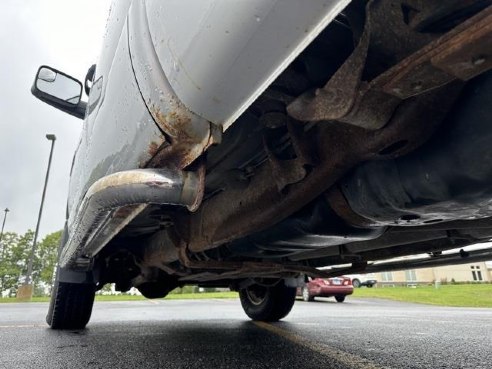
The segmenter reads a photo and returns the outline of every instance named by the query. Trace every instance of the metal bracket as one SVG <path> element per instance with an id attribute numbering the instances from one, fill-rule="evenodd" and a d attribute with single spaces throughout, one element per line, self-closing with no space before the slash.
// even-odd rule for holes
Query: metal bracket
<path id="1" fill-rule="evenodd" d="M 300 182 L 307 176 L 308 172 L 307 168 L 315 166 L 317 161 L 310 148 L 309 141 L 303 136 L 303 127 L 295 123 L 290 117 L 285 117 L 290 140 L 296 156 L 294 159 L 284 160 L 278 159 L 270 148 L 267 140 L 264 136 L 263 144 L 272 170 L 272 176 L 277 185 L 278 191 L 282 192 L 288 185 Z"/>
<path id="2" fill-rule="evenodd" d="M 76 270 L 64 268 L 59 268 L 57 272 L 57 281 L 65 283 L 88 284 L 93 284 L 95 283 L 94 279 L 94 275 L 92 271 Z"/>
<path id="3" fill-rule="evenodd" d="M 291 103 L 287 108 L 289 115 L 300 121 L 313 121 L 334 120 L 373 130 L 382 128 L 387 123 L 402 100 L 424 93 L 450 83 L 457 79 L 465 81 L 492 68 L 492 6 L 486 8 L 442 36 L 417 32 L 410 26 L 406 24 L 398 9 L 401 2 L 393 0 L 369 2 L 366 8 L 366 23 L 358 45 L 351 55 L 332 77 L 323 88 L 302 95 Z M 368 52 L 372 47 L 381 53 L 379 60 L 385 60 L 384 55 L 391 55 L 398 62 L 372 80 L 365 82 L 361 80 L 363 71 L 368 65 L 377 70 L 374 60 L 370 60 Z"/>

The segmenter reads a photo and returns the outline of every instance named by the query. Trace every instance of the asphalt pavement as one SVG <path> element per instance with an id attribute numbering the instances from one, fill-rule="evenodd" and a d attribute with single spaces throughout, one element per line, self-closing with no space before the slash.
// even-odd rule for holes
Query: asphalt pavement
<path id="1" fill-rule="evenodd" d="M 308 303 L 299 300 L 290 315 L 284 321 L 272 324 L 250 322 L 243 313 L 238 300 L 173 300 L 118 302 L 96 302 L 92 318 L 86 330 L 77 331 L 55 331 L 48 329 L 44 322 L 47 307 L 46 303 L 14 304 L 0 304 L 0 368 L 223 368 L 337 368 L 341 369 L 418 368 L 459 368 L 492 369 L 492 309 L 452 308 L 393 302 L 375 299 L 358 299 L 348 297 L 345 303 L 337 303 L 330 298 Z"/>

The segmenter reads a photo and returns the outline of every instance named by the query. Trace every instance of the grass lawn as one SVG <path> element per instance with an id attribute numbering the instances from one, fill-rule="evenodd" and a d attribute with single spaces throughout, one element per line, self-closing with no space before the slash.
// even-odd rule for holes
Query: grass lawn
<path id="1" fill-rule="evenodd" d="M 364 287 L 355 289 L 353 297 L 365 297 L 389 299 L 393 300 L 446 306 L 463 307 L 487 307 L 492 308 L 492 284 L 468 284 L 466 285 L 443 285 L 437 289 L 433 286 L 419 286 L 415 288 L 403 287 L 368 288 Z"/>
<path id="2" fill-rule="evenodd" d="M 238 292 L 212 292 L 196 293 L 170 294 L 163 299 L 167 299 L 165 300 L 190 299 L 229 299 L 238 297 Z M 146 298 L 142 296 L 134 295 L 125 295 L 96 295 L 96 301 L 123 301 L 146 300 Z M 33 297 L 31 302 L 49 302 L 50 298 L 48 297 Z M 9 303 L 18 302 L 15 298 L 0 298 L 0 303 Z"/>

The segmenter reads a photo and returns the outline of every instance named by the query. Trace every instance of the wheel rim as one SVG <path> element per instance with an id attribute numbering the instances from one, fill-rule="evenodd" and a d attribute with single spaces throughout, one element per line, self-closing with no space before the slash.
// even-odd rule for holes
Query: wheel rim
<path id="1" fill-rule="evenodd" d="M 309 292 L 307 288 L 305 287 L 304 287 L 302 292 L 303 296 L 303 298 L 305 301 L 309 300 Z"/>
<path id="2" fill-rule="evenodd" d="M 266 299 L 268 290 L 267 288 L 262 286 L 256 285 L 257 286 L 253 286 L 246 289 L 246 294 L 249 300 L 252 304 L 257 306 L 262 304 L 265 299 Z"/>

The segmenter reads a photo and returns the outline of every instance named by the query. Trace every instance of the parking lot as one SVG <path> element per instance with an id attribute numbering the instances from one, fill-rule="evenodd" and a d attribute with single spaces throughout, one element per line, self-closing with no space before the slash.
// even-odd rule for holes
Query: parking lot
<path id="1" fill-rule="evenodd" d="M 343 304 L 336 304 L 333 299 L 311 302 L 297 301 L 292 312 L 283 322 L 271 324 L 250 322 L 243 313 L 238 300 L 171 300 L 120 302 L 96 302 L 93 317 L 85 331 L 51 331 L 44 323 L 47 303 L 0 304 L 0 368 L 7 368 L 215 368 L 449 368 L 489 368 L 492 361 L 492 309 L 449 308 L 393 302 L 383 300 L 350 298 Z"/>

